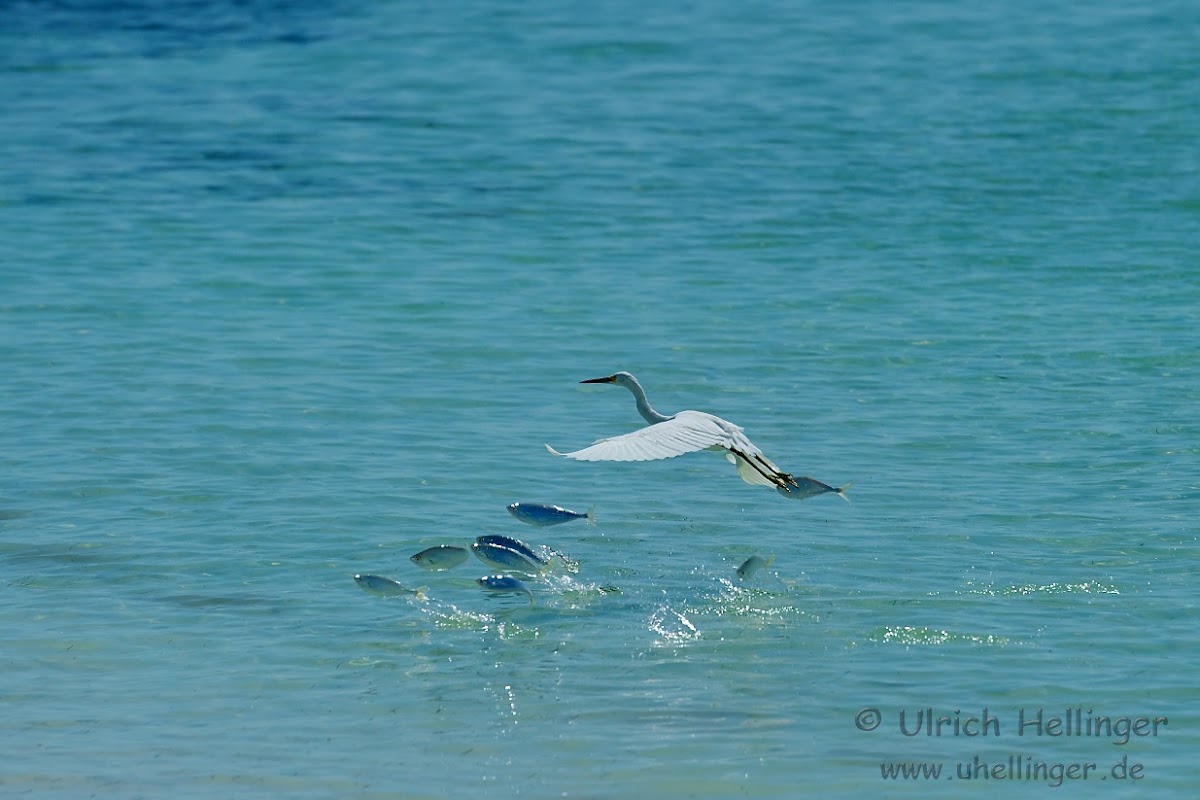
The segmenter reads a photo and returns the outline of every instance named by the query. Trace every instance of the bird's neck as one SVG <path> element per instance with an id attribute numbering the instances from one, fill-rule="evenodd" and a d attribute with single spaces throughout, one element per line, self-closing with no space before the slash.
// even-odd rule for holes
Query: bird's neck
<path id="1" fill-rule="evenodd" d="M 669 420 L 672 417 L 658 413 L 650 404 L 642 387 L 635 382 L 628 387 L 635 398 L 637 410 L 646 421 L 651 424 L 655 424 Z"/>

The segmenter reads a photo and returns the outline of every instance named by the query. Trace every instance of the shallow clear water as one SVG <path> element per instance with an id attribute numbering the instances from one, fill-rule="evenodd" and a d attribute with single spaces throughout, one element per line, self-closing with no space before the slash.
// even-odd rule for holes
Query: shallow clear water
<path id="1" fill-rule="evenodd" d="M 1022 757 L 1048 765 L 1096 762 L 1090 777 L 1062 781 L 1068 791 L 1189 798 L 1196 784 L 1199 512 L 1200 159 L 1195 148 L 1198 13 L 1189 3 L 974 7 L 672 4 L 592 7 L 505 3 L 453 10 L 407 3 L 253 4 L 15 4 L 0 29 L 0 352 L 5 370 L 0 492 L 1 788 L 42 797 L 509 797 L 962 796 L 960 765 Z M 699 408 L 735 420 L 781 468 L 849 488 L 850 504 L 828 495 L 797 503 L 743 482 L 712 453 L 644 464 L 575 463 L 548 456 L 641 425 L 626 391 L 576 383 L 621 369 L 638 373 L 659 411 Z M 529 583 L 536 601 L 481 592 L 482 562 L 428 574 L 407 557 L 433 543 L 466 544 L 487 531 L 555 547 L 578 564 Z M 1168 718 L 1153 736 L 1040 736 L 1018 716 L 1068 717 Z M 524 527 L 504 511 L 514 499 L 597 509 L 597 526 Z M 962 721 L 987 709 L 999 731 L 905 735 L 922 709 Z M 354 585 L 355 572 L 393 576 L 426 597 L 375 598 Z M 881 763 L 945 762 L 938 780 L 884 779 Z M 1052 779 L 973 778 L 987 795 L 1020 796 Z M 741 583 L 733 572 L 752 553 L 775 556 L 769 570 Z M 856 728 L 860 709 L 879 709 L 878 730 Z M 1138 779 L 1111 773 L 1121 759 L 1144 766 Z"/>

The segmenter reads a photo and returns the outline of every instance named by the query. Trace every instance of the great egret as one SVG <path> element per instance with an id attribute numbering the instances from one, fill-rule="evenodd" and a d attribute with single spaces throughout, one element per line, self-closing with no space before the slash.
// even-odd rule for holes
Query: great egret
<path id="1" fill-rule="evenodd" d="M 785 495 L 802 487 L 793 476 L 780 470 L 745 436 L 741 427 L 714 415 L 688 409 L 669 416 L 659 413 L 651 406 L 641 385 L 632 374 L 622 371 L 609 376 L 581 381 L 581 383 L 610 383 L 625 387 L 634 395 L 638 412 L 650 425 L 627 434 L 599 440 L 591 446 L 569 453 L 561 453 L 546 444 L 549 453 L 582 461 L 643 461 L 669 458 L 704 449 L 725 450 L 727 458 L 736 465 L 739 476 L 747 483 L 773 487 Z"/>

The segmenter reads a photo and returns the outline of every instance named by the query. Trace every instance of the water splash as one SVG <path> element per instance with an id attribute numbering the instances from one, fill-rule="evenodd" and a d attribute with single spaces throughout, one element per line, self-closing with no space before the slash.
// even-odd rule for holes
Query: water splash
<path id="1" fill-rule="evenodd" d="M 907 645 L 938 645 L 954 643 L 961 643 L 1004 646 L 1012 643 L 1008 637 L 954 632 L 948 630 L 918 626 L 887 626 L 871 633 L 868 639 L 875 642 L 896 643 Z"/>
<path id="2" fill-rule="evenodd" d="M 685 615 L 667 606 L 660 606 L 651 615 L 648 621 L 648 629 L 660 637 L 659 644 L 679 644 L 698 640 L 701 636 L 700 632 Z"/>
<path id="3" fill-rule="evenodd" d="M 1092 580 L 1073 583 L 1065 583 L 1053 582 L 1045 584 L 1012 584 L 999 588 L 988 587 L 968 589 L 963 593 L 990 596 L 1023 596 L 1039 594 L 1108 594 L 1119 595 L 1121 591 L 1113 584 Z"/>

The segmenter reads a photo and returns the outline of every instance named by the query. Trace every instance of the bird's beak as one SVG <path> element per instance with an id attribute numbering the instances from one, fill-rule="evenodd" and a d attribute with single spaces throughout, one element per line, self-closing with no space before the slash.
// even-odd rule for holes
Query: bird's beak
<path id="1" fill-rule="evenodd" d="M 615 376 L 611 375 L 609 376 L 584 380 L 580 381 L 581 384 L 600 383 L 609 383 L 615 381 Z"/>

